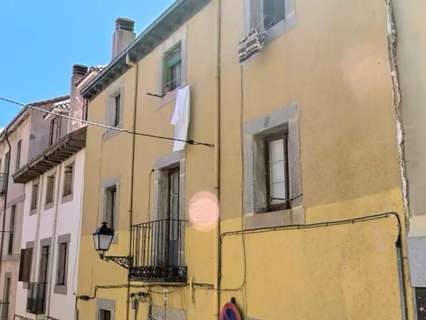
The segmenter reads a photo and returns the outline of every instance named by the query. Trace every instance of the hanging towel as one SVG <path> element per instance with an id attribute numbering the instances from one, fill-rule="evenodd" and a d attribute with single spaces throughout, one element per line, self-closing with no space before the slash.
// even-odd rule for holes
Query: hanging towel
<path id="1" fill-rule="evenodd" d="M 190 118 L 190 85 L 177 89 L 176 102 L 174 111 L 170 123 L 175 126 L 174 133 L 174 139 L 187 140 L 187 136 Z M 186 143 L 181 141 L 174 141 L 173 151 L 177 151 L 184 150 Z"/>

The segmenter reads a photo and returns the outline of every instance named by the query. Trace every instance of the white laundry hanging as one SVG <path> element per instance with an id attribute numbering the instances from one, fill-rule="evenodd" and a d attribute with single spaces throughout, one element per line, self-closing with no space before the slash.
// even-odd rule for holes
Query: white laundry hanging
<path id="1" fill-rule="evenodd" d="M 188 84 L 187 86 L 177 89 L 176 100 L 175 108 L 170 122 L 175 127 L 174 132 L 174 139 L 187 140 L 188 129 L 190 120 L 190 87 Z M 173 147 L 173 151 L 177 151 L 184 150 L 186 143 L 182 141 L 174 141 Z"/>

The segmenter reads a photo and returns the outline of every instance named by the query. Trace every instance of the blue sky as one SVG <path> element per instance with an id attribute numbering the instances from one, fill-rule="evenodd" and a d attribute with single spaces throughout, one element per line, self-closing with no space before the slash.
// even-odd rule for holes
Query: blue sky
<path id="1" fill-rule="evenodd" d="M 111 42 L 115 19 L 120 16 L 132 18 L 136 23 L 135 29 L 138 34 L 175 1 L 171 0 L 43 0 L 37 1 L 29 0 L 0 0 L 0 7 L 0 71 L 0 96 L 26 103 L 62 95 L 69 94 L 72 65 L 77 64 L 95 65 L 108 63 L 111 56 Z M 20 109 L 17 107 L 0 101 L 0 128 L 4 127 Z"/>

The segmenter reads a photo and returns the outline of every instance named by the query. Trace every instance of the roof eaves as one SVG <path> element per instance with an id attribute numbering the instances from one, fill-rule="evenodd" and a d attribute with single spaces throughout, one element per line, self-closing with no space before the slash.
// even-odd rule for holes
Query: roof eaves
<path id="1" fill-rule="evenodd" d="M 114 59 L 95 77 L 81 88 L 81 94 L 88 99 L 92 99 L 100 93 L 105 88 L 130 68 L 126 61 L 126 56 L 129 55 L 130 59 L 135 62 L 139 61 L 152 51 L 163 41 L 211 1 L 212 0 L 177 0 L 137 37 L 121 54 Z"/>

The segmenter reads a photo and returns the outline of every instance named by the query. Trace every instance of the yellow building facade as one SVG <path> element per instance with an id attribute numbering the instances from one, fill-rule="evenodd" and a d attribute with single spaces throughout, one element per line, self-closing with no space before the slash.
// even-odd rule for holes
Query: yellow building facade
<path id="1" fill-rule="evenodd" d="M 286 319 L 413 319 L 411 292 L 406 262 L 405 211 L 401 187 L 400 158 L 397 140 L 397 119 L 388 47 L 388 8 L 384 1 L 327 1 L 287 0 L 275 7 L 268 7 L 268 1 L 222 0 L 179 0 L 113 59 L 106 69 L 84 87 L 82 93 L 88 101 L 88 120 L 107 124 L 109 128 L 89 126 L 87 132 L 85 194 L 80 251 L 77 308 L 80 319 L 218 319 L 223 306 L 230 301 L 237 306 L 243 319 L 259 320 Z M 164 139 L 177 136 L 171 121 L 182 88 L 190 87 L 190 118 L 187 142 L 183 150 L 173 152 L 174 141 Z M 125 268 L 111 261 L 102 261 L 94 249 L 92 234 L 104 220 L 114 228 L 115 235 L 107 256 L 132 258 L 117 259 Z M 122 32 L 132 31 L 125 23 Z"/>

